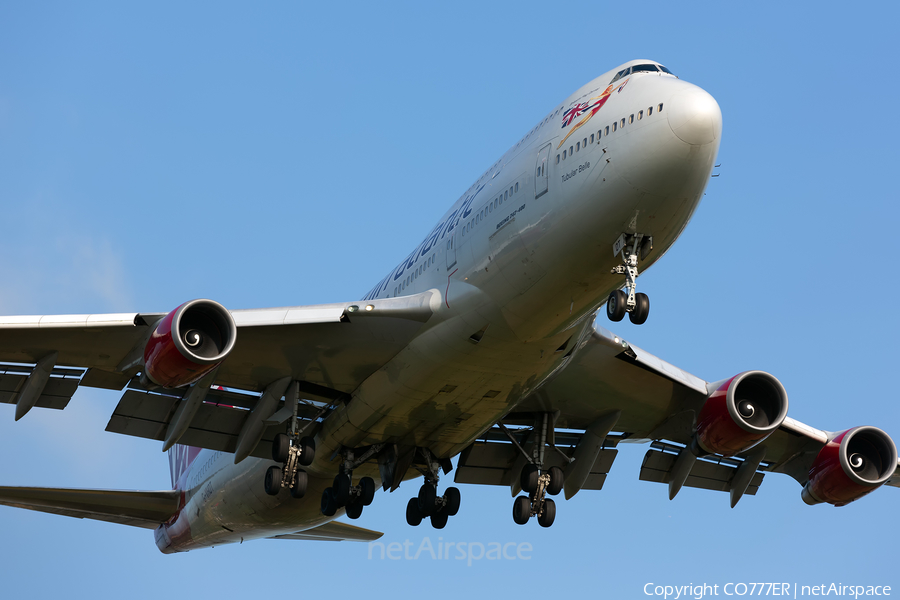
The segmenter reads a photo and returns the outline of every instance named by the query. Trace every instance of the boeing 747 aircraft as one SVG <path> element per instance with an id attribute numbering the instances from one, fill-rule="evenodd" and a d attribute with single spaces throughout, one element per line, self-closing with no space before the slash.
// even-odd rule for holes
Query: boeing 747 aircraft
<path id="1" fill-rule="evenodd" d="M 789 418 L 785 387 L 771 374 L 750 370 L 709 383 L 640 349 L 594 322 L 604 304 L 609 321 L 648 322 L 651 300 L 639 290 L 639 274 L 656 262 L 679 237 L 698 205 L 714 167 L 723 128 L 720 108 L 711 95 L 652 60 L 633 60 L 589 82 L 543 116 L 466 190 L 414 249 L 361 298 L 334 304 L 230 311 L 209 298 L 188 301 L 168 313 L 0 317 L 0 401 L 15 405 L 16 421 L 35 408 L 64 409 L 80 385 L 123 392 L 105 430 L 159 441 L 169 454 L 172 490 L 144 491 L 0 487 L 0 504 L 153 529 L 159 550 L 170 553 L 259 538 L 373 540 L 382 534 L 333 519 L 359 519 L 378 491 L 410 490 L 406 523 L 443 528 L 460 507 L 460 489 L 439 484 L 452 470 L 455 483 L 507 486 L 515 497 L 510 511 L 516 523 L 552 526 L 557 508 L 554 497 L 601 489 L 622 441 L 649 443 L 638 477 L 667 485 L 670 499 L 685 485 L 727 492 L 732 506 L 757 490 L 771 472 L 795 478 L 805 503 L 847 504 L 885 484 L 899 485 L 897 447 L 883 430 L 868 426 L 827 433 Z M 421 475 L 425 482 L 400 486 Z"/>

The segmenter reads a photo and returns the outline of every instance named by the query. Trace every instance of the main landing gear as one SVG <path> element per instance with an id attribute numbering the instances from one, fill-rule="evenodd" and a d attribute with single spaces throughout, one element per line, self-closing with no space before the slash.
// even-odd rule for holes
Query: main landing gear
<path id="1" fill-rule="evenodd" d="M 293 398 L 293 413 L 291 417 L 289 433 L 277 433 L 272 444 L 272 459 L 283 466 L 272 466 L 267 469 L 264 482 L 265 490 L 268 495 L 275 496 L 284 488 L 289 488 L 292 498 L 301 498 L 305 495 L 308 485 L 308 473 L 299 467 L 311 465 L 315 457 L 315 439 L 309 436 L 301 436 L 300 421 L 298 415 L 298 406 L 297 401 L 298 389 L 295 384 L 285 395 L 286 400 Z"/>
<path id="2" fill-rule="evenodd" d="M 638 270 L 638 260 L 646 257 L 652 249 L 652 237 L 640 233 L 628 234 L 622 233 L 613 246 L 614 256 L 621 256 L 623 264 L 618 265 L 612 269 L 610 273 L 626 275 L 626 291 L 616 290 L 609 294 L 607 305 L 607 314 L 609 319 L 617 322 L 622 320 L 627 312 L 632 323 L 639 325 L 644 323 L 648 319 L 650 307 L 649 298 L 645 293 L 636 293 L 636 280 L 639 275 Z"/>
<path id="3" fill-rule="evenodd" d="M 282 467 L 276 466 L 269 467 L 265 476 L 265 490 L 268 495 L 277 495 L 283 487 L 290 489 L 291 496 L 295 498 L 301 498 L 305 495 L 308 484 L 308 474 L 299 466 L 308 466 L 313 462 L 315 455 L 315 440 L 308 436 L 300 437 L 295 434 L 280 433 L 276 435 L 272 445 L 272 458 L 277 462 L 282 463 Z"/>
<path id="4" fill-rule="evenodd" d="M 556 448 L 553 434 L 554 430 L 553 415 L 545 412 L 537 416 L 534 431 L 536 435 L 530 455 L 522 448 L 511 433 L 500 422 L 498 425 L 528 462 L 522 469 L 520 477 L 520 486 L 527 496 L 518 496 L 513 502 L 513 521 L 520 525 L 526 524 L 531 517 L 537 517 L 539 525 L 546 528 L 553 524 L 556 514 L 555 501 L 546 495 L 556 496 L 563 490 L 565 479 L 564 471 L 558 466 L 545 467 L 545 447 L 549 447 L 560 453 L 567 462 L 571 462 L 570 458 Z"/>
<path id="5" fill-rule="evenodd" d="M 373 501 L 376 489 L 375 481 L 370 477 L 362 477 L 357 485 L 353 485 L 353 469 L 360 465 L 380 450 L 381 446 L 370 446 L 357 457 L 355 451 L 351 449 L 343 449 L 342 454 L 342 462 L 339 473 L 335 478 L 332 486 L 324 490 L 321 499 L 321 513 L 326 516 L 333 516 L 339 508 L 345 507 L 347 517 L 351 519 L 357 519 L 361 516 L 364 507 L 370 505 Z"/>
<path id="6" fill-rule="evenodd" d="M 425 477 L 425 481 L 420 488 L 417 496 L 410 499 L 407 505 L 406 514 L 407 523 L 411 526 L 418 526 L 425 518 L 429 518 L 434 529 L 443 529 L 446 525 L 450 516 L 455 516 L 459 512 L 461 498 L 460 491 L 454 487 L 449 487 L 442 496 L 437 496 L 437 487 L 442 466 L 445 472 L 449 472 L 449 466 L 436 459 L 427 449 L 420 449 L 425 459 L 425 467 L 421 469 Z"/>

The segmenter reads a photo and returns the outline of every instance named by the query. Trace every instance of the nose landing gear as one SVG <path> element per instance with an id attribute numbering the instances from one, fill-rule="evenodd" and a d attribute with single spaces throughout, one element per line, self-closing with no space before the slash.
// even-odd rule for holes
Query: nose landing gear
<path id="1" fill-rule="evenodd" d="M 645 294 L 636 292 L 636 280 L 639 275 L 638 268 L 638 260 L 646 257 L 652 249 L 652 237 L 640 233 L 632 234 L 622 233 L 613 246 L 614 256 L 621 256 L 623 262 L 612 269 L 610 273 L 626 275 L 626 286 L 627 293 L 617 289 L 610 294 L 607 303 L 607 314 L 609 319 L 617 322 L 622 320 L 627 312 L 632 323 L 639 325 L 645 323 L 648 317 L 650 308 L 649 297 Z"/>

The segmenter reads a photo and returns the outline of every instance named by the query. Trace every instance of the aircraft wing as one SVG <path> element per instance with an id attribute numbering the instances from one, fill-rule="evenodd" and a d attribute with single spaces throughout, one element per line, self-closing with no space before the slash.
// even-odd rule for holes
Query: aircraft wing
<path id="1" fill-rule="evenodd" d="M 527 460 L 510 440 L 529 452 L 536 431 L 540 429 L 539 415 L 553 414 L 550 441 L 559 451 L 545 454 L 545 465 L 562 467 L 566 475 L 565 491 L 567 499 L 582 489 L 601 489 L 617 453 L 619 442 L 651 442 L 640 472 L 640 479 L 668 484 L 678 453 L 691 442 L 697 414 L 720 383 L 709 383 L 631 344 L 607 330 L 597 326 L 589 327 L 557 373 L 515 408 L 499 425 L 489 430 L 462 453 L 456 475 L 456 482 L 509 485 L 514 496 L 519 492 L 518 474 Z M 821 449 L 836 434 L 820 430 L 786 417 L 781 426 L 756 447 L 732 457 L 710 455 L 697 460 L 683 485 L 730 492 L 738 468 L 750 457 L 760 460 L 744 493 L 754 495 L 767 472 L 786 473 L 803 485 L 809 479 L 809 469 Z M 900 487 L 900 469 L 887 483 Z"/>
<path id="2" fill-rule="evenodd" d="M 107 490 L 65 489 L 30 487 L 0 487 L 0 504 L 15 507 L 78 518 L 85 518 L 145 528 L 154 529 L 171 518 L 178 510 L 181 499 L 181 493 L 173 490 L 165 491 L 129 491 Z"/>
<path id="3" fill-rule="evenodd" d="M 284 377 L 299 382 L 301 394 L 312 401 L 302 406 L 301 418 L 322 418 L 321 410 L 352 392 L 363 381 L 407 345 L 432 314 L 432 302 L 440 302 L 439 293 L 434 290 L 406 297 L 322 305 L 230 311 L 237 328 L 236 344 L 214 374 L 214 386 L 178 443 L 235 453 L 242 429 L 267 386 Z M 149 389 L 137 379 L 148 338 L 165 313 L 0 317 L 0 402 L 17 404 L 36 379 L 40 393 L 31 406 L 64 409 L 79 386 L 125 390 L 106 430 L 150 439 L 163 440 L 187 388 Z M 262 415 L 265 425 L 261 442 L 253 447 L 251 455 L 269 458 L 271 440 L 289 415 L 281 400 L 270 413 Z"/>

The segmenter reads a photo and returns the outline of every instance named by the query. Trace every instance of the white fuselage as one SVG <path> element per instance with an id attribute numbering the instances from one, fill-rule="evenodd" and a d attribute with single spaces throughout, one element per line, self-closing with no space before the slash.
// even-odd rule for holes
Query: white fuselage
<path id="1" fill-rule="evenodd" d="M 622 287 L 625 276 L 609 272 L 622 260 L 613 256 L 613 244 L 622 233 L 653 235 L 654 249 L 640 265 L 644 270 L 667 250 L 683 230 L 700 201 L 714 165 L 721 135 L 721 112 L 712 97 L 700 88 L 664 73 L 634 73 L 611 83 L 615 74 L 625 67 L 653 61 L 631 61 L 591 81 L 555 108 L 485 172 L 447 212 L 414 250 L 364 297 L 364 301 L 435 290 L 441 305 L 419 334 L 405 349 L 361 384 L 350 401 L 329 415 L 317 435 L 317 461 L 309 467 L 310 487 L 304 500 L 293 500 L 286 491 L 274 497 L 264 494 L 263 474 L 272 461 L 248 459 L 235 466 L 232 455 L 203 450 L 185 475 L 185 506 L 173 522 L 157 530 L 157 544 L 167 552 L 300 531 L 331 519 L 319 513 L 319 498 L 338 468 L 329 458 L 340 446 L 355 448 L 383 442 L 423 447 L 440 457 L 453 457 L 539 386 L 555 370 L 564 365 L 564 356 L 590 328 L 593 316 L 612 290 Z M 377 468 L 363 465 L 353 475 L 378 477 Z"/>

